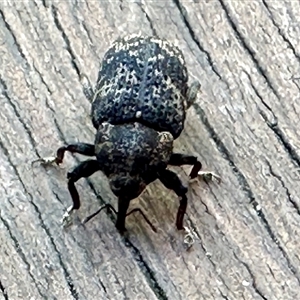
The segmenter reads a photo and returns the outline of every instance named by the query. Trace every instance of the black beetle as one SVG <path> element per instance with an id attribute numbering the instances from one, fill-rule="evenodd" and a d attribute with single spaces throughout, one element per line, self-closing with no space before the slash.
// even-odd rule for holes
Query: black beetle
<path id="1" fill-rule="evenodd" d="M 191 180 L 201 174 L 220 179 L 211 172 L 200 172 L 201 164 L 196 157 L 180 153 L 173 153 L 173 142 L 181 133 L 184 127 L 186 111 L 194 102 L 201 84 L 197 81 L 188 86 L 188 75 L 182 52 L 175 46 L 164 40 L 157 37 L 146 37 L 136 36 L 117 39 L 104 56 L 99 72 L 95 89 L 93 89 L 86 77 L 82 78 L 84 95 L 92 102 L 91 116 L 93 124 L 97 131 L 94 144 L 77 143 L 58 148 L 56 158 L 42 160 L 49 162 L 62 163 L 65 151 L 82 154 L 88 156 L 96 156 L 96 159 L 88 160 L 81 163 L 72 171 L 68 173 L 68 187 L 73 203 L 65 215 L 65 220 L 70 221 L 70 213 L 80 208 L 80 200 L 75 184 L 80 178 L 89 176 L 97 171 L 101 171 L 107 176 L 112 191 L 118 198 L 118 208 L 116 226 L 120 232 L 125 231 L 125 220 L 130 201 L 140 195 L 147 185 L 157 179 L 161 181 L 165 187 L 172 190 L 181 198 L 176 221 L 177 230 L 183 229 L 183 219 L 187 206 L 187 189 L 175 173 L 167 169 L 168 165 L 178 166 L 183 165 L 193 165 L 190 175 Z"/>

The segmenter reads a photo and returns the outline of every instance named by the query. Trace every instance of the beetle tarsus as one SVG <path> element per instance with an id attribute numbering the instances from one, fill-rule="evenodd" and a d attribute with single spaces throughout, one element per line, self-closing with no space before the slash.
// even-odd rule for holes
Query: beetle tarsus
<path id="1" fill-rule="evenodd" d="M 184 227 L 184 230 L 186 233 L 184 237 L 184 241 L 183 242 L 186 249 L 187 252 L 191 247 L 192 247 L 195 242 L 194 234 L 193 230 L 189 229 L 188 227 Z"/>
<path id="2" fill-rule="evenodd" d="M 40 164 L 45 166 L 54 164 L 55 162 L 57 165 L 56 159 L 57 161 L 57 158 L 53 156 L 54 157 L 48 157 L 40 158 L 36 160 L 32 161 L 31 165 L 33 166 L 36 163 L 40 163 Z"/>
<path id="3" fill-rule="evenodd" d="M 62 218 L 62 221 L 61 222 L 64 228 L 66 228 L 72 225 L 73 223 L 74 216 L 75 210 L 74 212 L 73 206 L 70 206 L 64 214 Z"/>
<path id="4" fill-rule="evenodd" d="M 197 177 L 191 178 L 189 182 L 191 183 L 195 181 L 198 177 L 206 182 L 211 182 L 209 181 L 216 182 L 219 184 L 222 182 L 221 177 L 211 171 L 200 171 L 197 173 Z"/>

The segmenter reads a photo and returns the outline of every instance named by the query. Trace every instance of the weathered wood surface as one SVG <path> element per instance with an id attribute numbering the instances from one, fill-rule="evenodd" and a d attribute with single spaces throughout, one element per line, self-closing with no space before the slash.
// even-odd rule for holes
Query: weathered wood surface
<path id="1" fill-rule="evenodd" d="M 299 37 L 300 1 L 213 1 L 12 1 L 0 1 L 0 104 L 0 187 L 1 191 L 0 240 L 0 299 L 271 299 L 298 299 L 300 292 L 300 201 L 298 192 L 300 157 L 299 117 L 300 109 L 299 91 L 300 59 Z M 191 78 L 198 78 L 202 85 L 202 91 L 195 106 L 190 109 L 185 130 L 176 146 L 187 153 L 198 154 L 205 168 L 214 171 L 224 179 L 222 185 L 199 183 L 190 185 L 188 214 L 184 222 L 195 230 L 196 239 L 192 249 L 186 251 L 183 245 L 183 233 L 176 230 L 174 224 L 178 203 L 177 196 L 158 183 L 152 184 L 142 196 L 131 205 L 142 207 L 160 231 L 155 235 L 138 215 L 127 218 L 128 239 L 122 238 L 114 227 L 114 217 L 104 212 L 84 227 L 75 225 L 67 231 L 62 230 L 60 222 L 64 210 L 71 204 L 66 185 L 66 172 L 85 157 L 67 155 L 62 168 L 35 166 L 31 169 L 30 162 L 38 157 L 52 155 L 59 145 L 75 141 L 93 142 L 94 129 L 89 119 L 90 104 L 81 91 L 78 73 L 85 72 L 94 83 L 100 59 L 111 42 L 120 35 L 137 32 L 159 35 L 179 44 L 185 55 Z M 116 200 L 109 190 L 107 182 L 100 172 L 77 184 L 83 202 L 79 215 L 81 219 L 96 210 L 104 200 L 116 206 Z M 189 168 L 177 169 L 184 181 Z"/>

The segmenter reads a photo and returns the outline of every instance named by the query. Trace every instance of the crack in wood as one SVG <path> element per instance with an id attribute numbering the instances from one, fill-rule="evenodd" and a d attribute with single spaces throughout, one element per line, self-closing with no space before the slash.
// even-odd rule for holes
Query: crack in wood
<path id="1" fill-rule="evenodd" d="M 266 8 L 269 14 L 271 20 L 273 24 L 277 29 L 278 30 L 278 34 L 281 36 L 284 41 L 292 51 L 294 55 L 297 59 L 299 61 L 300 61 L 300 57 L 299 54 L 296 53 L 296 50 L 292 44 L 289 40 L 285 35 L 278 24 L 277 24 L 271 11 L 266 1 L 264 0 L 262 0 L 262 2 Z"/>
<path id="2" fill-rule="evenodd" d="M 9 300 L 9 299 L 6 289 L 3 284 L 1 280 L 0 281 L 0 291 L 2 292 L 4 299 L 5 300 Z"/>
<path id="3" fill-rule="evenodd" d="M 221 81 L 222 79 L 222 77 L 216 68 L 212 59 L 211 56 L 208 51 L 204 49 L 204 46 L 202 46 L 193 29 L 189 21 L 188 20 L 188 15 L 185 8 L 182 5 L 179 0 L 173 0 L 179 11 L 182 19 L 186 27 L 187 28 L 192 39 L 200 50 L 202 52 L 206 55 L 208 63 L 213 71 L 218 77 Z"/>
<path id="4" fill-rule="evenodd" d="M 132 254 L 134 259 L 137 263 L 141 271 L 144 275 L 148 282 L 150 287 L 158 298 L 158 300 L 166 300 L 168 299 L 165 292 L 156 279 L 154 271 L 150 267 L 143 258 L 139 250 L 132 243 L 127 237 L 123 237 L 124 246 L 125 244 L 129 248 Z M 101 204 L 105 203 L 104 199 L 98 194 L 93 184 L 89 179 L 85 178 L 86 181 L 98 200 L 100 200 Z M 55 122 L 57 129 L 60 134 L 60 138 L 66 143 L 67 143 L 63 133 L 60 128 L 57 122 Z M 109 218 L 115 223 L 116 219 L 115 215 L 109 210 L 106 213 Z M 80 161 L 74 156 L 75 160 L 78 162 Z M 116 233 L 117 235 L 117 230 Z"/>
<path id="5" fill-rule="evenodd" d="M 276 174 L 273 169 L 269 161 L 266 160 L 266 164 L 267 164 L 269 168 L 270 174 L 274 177 L 279 181 L 281 185 L 284 189 L 285 190 L 288 201 L 292 204 L 296 211 L 297 211 L 298 215 L 300 215 L 300 209 L 296 202 L 296 201 L 293 200 L 291 194 L 289 190 L 286 186 L 281 176 Z"/>
<path id="6" fill-rule="evenodd" d="M 39 294 L 43 299 L 47 299 L 46 295 L 41 291 L 39 284 L 36 280 L 34 276 L 30 270 L 31 268 L 30 264 L 26 258 L 26 256 L 22 249 L 18 240 L 13 234 L 8 223 L 0 214 L 0 219 L 2 223 L 6 229 L 12 242 L 14 245 L 14 247 L 19 256 L 24 263 L 26 267 L 26 270 L 28 274 L 35 286 Z"/>
<path id="7" fill-rule="evenodd" d="M 14 42 L 14 46 L 17 48 L 17 52 L 19 53 L 21 58 L 24 60 L 25 64 L 25 68 L 27 69 L 29 68 L 29 64 L 23 51 L 21 46 L 16 37 L 13 30 L 12 29 L 10 25 L 6 20 L 5 15 L 1 9 L 0 10 L 0 16 L 1 16 L 5 26 L 7 30 L 12 38 Z"/>
<path id="8" fill-rule="evenodd" d="M 124 241 L 125 245 L 129 248 L 133 256 L 133 257 L 139 266 L 141 270 L 145 276 L 151 288 L 155 294 L 158 300 L 168 300 L 166 293 L 162 287 L 161 287 L 156 279 L 155 273 L 150 267 L 144 259 L 140 252 L 132 243 L 128 238 L 124 237 Z"/>
<path id="9" fill-rule="evenodd" d="M 78 293 L 75 287 L 71 276 L 67 269 L 65 264 L 62 259 L 61 253 L 60 253 L 48 228 L 44 222 L 42 218 L 42 214 L 38 207 L 34 202 L 31 193 L 27 190 L 26 186 L 21 177 L 17 168 L 13 163 L 10 157 L 8 150 L 4 146 L 0 140 L 0 147 L 3 151 L 7 158 L 9 163 L 13 167 L 14 172 L 22 186 L 25 192 L 29 197 L 32 205 L 35 211 L 40 222 L 42 228 L 47 235 L 53 247 L 53 248 L 57 255 L 64 274 L 65 278 L 70 290 L 72 297 L 77 300 L 79 299 Z M 0 217 L 5 226 L 9 232 L 12 239 L 15 243 L 17 251 L 20 249 L 20 245 L 17 240 L 12 234 L 9 229 L 9 225 L 4 219 Z M 25 254 L 20 250 L 19 254 L 28 267 L 28 270 L 30 270 L 30 266 L 26 259 Z M 31 277 L 34 281 L 37 286 L 37 284 L 34 277 L 30 272 Z M 39 294 L 43 295 L 41 291 L 39 289 Z M 43 297 L 46 299 L 48 297 Z"/>
<path id="10" fill-rule="evenodd" d="M 16 106 L 11 98 L 8 94 L 8 88 L 5 82 L 1 76 L 0 77 L 0 86 L 2 86 L 1 91 L 2 89 L 2 93 L 5 97 L 12 108 L 14 112 L 14 113 L 18 119 L 27 135 L 34 151 L 35 151 L 36 156 L 38 154 L 36 150 L 36 143 L 32 135 L 30 130 L 25 122 L 22 118 L 18 111 Z"/>
<path id="11" fill-rule="evenodd" d="M 260 94 L 252 82 L 251 78 L 247 72 L 245 72 L 247 75 L 252 88 L 257 96 L 265 107 L 271 112 L 274 118 L 274 122 L 270 122 L 267 116 L 258 106 L 258 110 L 260 114 L 266 123 L 268 127 L 272 130 L 280 145 L 282 145 L 285 151 L 286 151 L 290 158 L 292 162 L 296 167 L 300 167 L 300 158 L 296 151 L 288 140 L 288 139 L 285 135 L 281 129 L 278 124 L 278 119 L 269 105 L 265 102 Z"/>
<path id="12" fill-rule="evenodd" d="M 210 136 L 215 143 L 218 149 L 221 153 L 224 159 L 227 160 L 232 170 L 234 175 L 237 177 L 238 181 L 249 200 L 249 202 L 257 213 L 261 220 L 265 228 L 272 240 L 277 246 L 284 258 L 285 258 L 290 269 L 295 275 L 298 281 L 300 281 L 296 273 L 296 269 L 291 262 L 289 257 L 285 250 L 284 250 L 268 222 L 266 217 L 261 208 L 259 209 L 257 208 L 262 206 L 260 206 L 255 199 L 254 195 L 245 177 L 242 173 L 236 166 L 229 152 L 213 128 L 210 124 L 204 112 L 196 102 L 194 105 L 195 109 L 203 124 L 207 130 Z"/>
<path id="13" fill-rule="evenodd" d="M 32 4 L 25 2 L 12 2 L 0 10 L 1 28 L 0 33 L 6 44 L 0 45 L 3 67 L 0 80 L 0 99 L 4 105 L 4 119 L 11 119 L 2 123 L 4 134 L 0 136 L 4 144 L 2 174 L 11 176 L 11 180 L 4 180 L 3 214 L 0 222 L 5 232 L 7 224 L 16 242 L 6 233 L 7 247 L 3 244 L 4 250 L 17 248 L 20 243 L 28 266 L 16 252 L 15 257 L 2 258 L 6 270 L 19 260 L 21 273 L 0 283 L 0 294 L 11 299 L 20 291 L 11 289 L 13 285 L 20 284 L 20 290 L 26 285 L 26 291 L 39 299 L 45 299 L 59 293 L 70 298 L 75 289 L 73 299 L 95 297 L 96 293 L 103 293 L 101 298 L 114 299 L 117 295 L 131 298 L 136 293 L 145 294 L 150 299 L 159 299 L 195 297 L 210 299 L 262 299 L 279 298 L 296 299 L 299 292 L 299 263 L 297 255 L 298 242 L 295 236 L 300 209 L 296 192 L 297 184 L 289 172 L 290 165 L 299 176 L 300 157 L 297 153 L 297 116 L 298 108 L 296 100 L 291 115 L 283 94 L 296 97 L 300 87 L 286 82 L 285 66 L 291 74 L 300 58 L 293 43 L 296 30 L 290 33 L 283 25 L 296 20 L 299 4 L 260 1 L 258 5 L 241 6 L 235 1 L 222 1 L 218 2 L 200 1 L 185 2 L 174 0 L 167 4 L 154 2 L 150 4 L 142 2 L 134 3 L 133 11 L 126 1 L 112 2 L 91 1 L 85 2 L 55 2 L 43 0 Z M 232 203 L 214 204 L 224 197 L 221 190 L 210 190 L 209 199 L 214 203 L 203 202 L 203 221 L 198 221 L 197 204 L 190 208 L 195 225 L 201 235 L 201 245 L 197 244 L 187 257 L 183 252 L 178 258 L 178 247 L 172 231 L 164 224 L 165 231 L 158 237 L 137 235 L 133 246 L 122 239 L 111 241 L 111 232 L 101 233 L 100 242 L 105 241 L 107 263 L 97 256 L 103 246 L 96 247 L 99 240 L 96 235 L 95 247 L 80 242 L 81 235 L 68 235 L 68 246 L 52 233 L 58 230 L 55 217 L 41 207 L 51 198 L 59 207 L 68 200 L 62 199 L 60 182 L 54 178 L 50 179 L 49 198 L 43 198 L 43 184 L 47 185 L 47 175 L 37 190 L 23 172 L 23 167 L 15 164 L 18 175 L 6 163 L 10 159 L 13 163 L 21 158 L 15 150 L 22 147 L 25 142 L 36 151 L 36 143 L 43 144 L 43 139 L 40 135 L 39 118 L 35 118 L 31 107 L 40 104 L 47 112 L 43 117 L 47 135 L 55 134 L 63 141 L 73 137 L 76 128 L 70 133 L 68 125 L 61 127 L 66 121 L 63 115 L 70 113 L 67 100 L 73 103 L 72 109 L 77 110 L 83 102 L 75 101 L 68 79 L 69 74 L 73 84 L 78 84 L 74 70 L 79 74 L 81 61 L 93 65 L 92 59 L 83 56 L 93 50 L 89 42 L 93 36 L 93 46 L 101 53 L 105 52 L 98 39 L 99 24 L 105 38 L 136 30 L 139 25 L 148 32 L 155 27 L 157 33 L 172 38 L 176 37 L 195 63 L 190 70 L 201 76 L 205 96 L 210 95 L 211 90 L 217 87 L 213 94 L 215 98 L 206 102 L 211 120 L 197 112 L 191 133 L 203 127 L 207 140 L 194 142 L 187 134 L 184 138 L 190 148 L 204 149 L 202 154 L 218 148 L 216 160 L 238 179 L 227 185 L 225 193 L 235 193 L 237 180 L 243 192 L 238 191 L 241 198 Z M 235 141 L 240 137 L 256 142 L 254 159 L 258 160 L 267 145 L 262 145 L 256 124 L 264 128 L 264 121 L 268 126 L 264 133 L 282 154 L 280 174 L 269 159 L 271 181 L 279 186 L 286 203 L 280 203 L 282 209 L 288 208 L 292 213 L 288 217 L 277 214 L 272 202 L 277 193 L 263 182 L 255 182 L 263 173 L 250 174 L 243 156 L 247 159 L 252 157 L 244 147 L 240 153 L 235 153 L 236 147 Z M 27 246 L 21 238 L 8 217 L 12 209 L 18 209 L 15 193 L 21 193 L 27 201 L 26 226 L 31 226 L 33 221 L 39 225 L 36 231 L 46 236 L 47 254 L 53 253 L 49 259 L 60 277 L 46 270 L 38 277 L 36 272 L 43 272 L 40 262 L 36 263 L 28 251 Z M 246 115 L 230 120 L 230 108 L 224 118 L 219 118 L 218 101 L 236 101 L 241 92 L 242 96 L 239 103 L 258 110 L 253 127 Z M 279 57 L 270 60 L 280 67 L 280 79 L 268 64 L 268 53 L 256 51 L 256 47 L 264 51 L 264 45 L 260 44 L 264 38 L 275 45 L 266 44 L 266 49 L 276 48 L 278 41 L 283 44 Z M 240 70 L 251 70 L 251 77 L 239 86 L 238 78 Z M 254 136 L 244 136 L 236 126 L 240 125 L 253 128 Z M 98 186 L 87 180 L 88 185 L 100 203 L 105 203 L 97 191 Z M 261 192 L 271 193 L 260 198 L 264 200 L 264 215 L 255 198 Z M 69 23 L 77 30 L 83 29 L 85 43 L 74 35 Z M 243 237 L 243 231 L 234 228 L 240 224 L 248 226 L 250 237 Z M 212 256 L 198 264 L 200 255 L 207 250 L 213 251 Z M 257 96 L 255 104 L 242 89 L 252 89 Z M 235 257 L 233 249 L 241 249 L 244 245 L 249 246 L 243 250 L 242 261 Z M 161 211 L 156 210 L 156 204 L 142 204 L 155 211 L 154 217 L 161 217 Z M 91 136 L 90 127 L 78 130 L 80 136 Z M 220 225 L 217 216 L 221 211 L 229 223 Z M 19 140 L 11 138 L 9 125 L 12 131 L 21 130 Z M 251 171 L 258 166 L 265 171 L 267 163 L 256 161 Z M 203 58 L 207 67 L 199 72 L 197 63 Z M 240 215 L 235 215 L 234 204 L 241 204 Z M 71 244 L 72 261 L 64 256 Z M 238 281 L 245 274 L 248 279 L 247 286 Z M 119 269 L 118 254 L 122 259 L 124 274 Z M 281 89 L 280 83 L 291 88 L 289 94 Z M 163 7 L 171 14 L 171 18 L 164 19 Z M 262 233 L 252 238 L 261 245 L 252 244 L 251 235 L 257 234 L 259 229 Z M 281 240 L 284 233 L 289 241 L 278 243 L 277 237 Z M 202 161 L 211 163 L 213 159 L 208 154 Z M 295 126 L 294 137 L 286 126 Z M 48 94 L 45 101 L 39 99 L 40 93 Z M 287 6 L 290 10 L 286 16 L 280 14 Z M 238 54 L 240 60 L 235 67 L 234 54 Z M 266 100 L 267 93 L 272 93 L 273 101 Z M 55 107 L 51 107 L 50 97 L 55 97 Z M 24 230 L 24 240 L 33 237 Z M 286 111 L 282 114 L 278 111 L 280 103 Z M 258 11 L 263 11 L 260 20 L 256 20 Z M 138 14 L 138 19 L 142 24 L 136 22 L 133 12 Z M 10 138 L 16 145 L 10 145 L 6 140 Z M 57 255 L 61 255 L 64 266 L 60 263 Z M 277 224 L 277 218 L 283 218 L 283 223 Z M 216 227 L 210 228 L 212 217 Z M 149 14 L 141 17 L 144 8 Z M 255 37 L 256 25 L 260 35 Z M 232 135 L 233 149 L 228 135 Z M 164 241 L 170 237 L 174 238 L 172 242 Z M 115 215 L 107 216 L 114 222 Z M 45 219 L 55 226 L 50 228 Z M 56 240 L 47 243 L 50 236 Z M 52 291 L 59 285 L 60 291 Z M 215 270 L 223 271 L 220 276 Z M 91 229 L 91 236 L 97 229 Z M 35 286 L 34 279 L 39 288 L 39 292 Z M 68 273 L 62 272 L 65 266 Z M 45 57 L 49 58 L 45 66 Z M 43 257 L 41 263 L 47 263 Z M 266 263 L 260 263 L 266 257 Z"/>
<path id="14" fill-rule="evenodd" d="M 233 19 L 230 17 L 230 13 L 229 10 L 225 4 L 223 0 L 219 0 L 220 3 L 225 13 L 226 18 L 228 22 L 232 28 L 236 36 L 237 40 L 238 40 L 249 55 L 254 63 L 258 71 L 265 80 L 269 87 L 277 98 L 280 99 L 280 97 L 262 66 L 260 64 L 254 52 L 251 48 L 247 43 L 246 40 L 239 30 Z"/>
<path id="15" fill-rule="evenodd" d="M 243 261 L 239 259 L 238 258 L 235 254 L 234 254 L 237 259 L 238 260 L 242 263 L 247 270 L 252 280 L 252 286 L 256 293 L 264 300 L 268 300 L 262 292 L 258 287 L 256 281 L 257 283 L 257 281 L 249 266 Z"/>
<path id="16" fill-rule="evenodd" d="M 148 14 L 144 8 L 142 3 L 141 2 L 137 2 L 137 4 L 140 8 L 142 12 L 145 16 L 147 20 L 152 31 L 152 34 L 156 36 L 158 35 L 156 29 L 155 30 L 154 25 L 151 19 Z"/>
<path id="17" fill-rule="evenodd" d="M 61 34 L 64 41 L 66 45 L 66 48 L 70 55 L 71 59 L 71 63 L 78 76 L 79 79 L 81 74 L 80 69 L 76 62 L 76 57 L 72 48 L 71 45 L 70 41 L 64 30 L 58 17 L 57 9 L 52 3 L 51 8 L 51 10 L 55 25 Z"/>

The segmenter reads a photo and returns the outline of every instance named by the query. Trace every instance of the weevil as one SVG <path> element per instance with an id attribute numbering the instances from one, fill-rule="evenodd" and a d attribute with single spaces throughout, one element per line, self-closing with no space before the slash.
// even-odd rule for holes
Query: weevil
<path id="1" fill-rule="evenodd" d="M 91 102 L 91 120 L 96 131 L 94 144 L 80 143 L 70 144 L 59 148 L 55 157 L 44 161 L 61 164 L 66 151 L 97 158 L 84 161 L 67 174 L 68 187 L 73 203 L 64 216 L 65 222 L 70 220 L 72 213 L 80 208 L 80 197 L 74 184 L 81 178 L 88 177 L 98 171 L 102 171 L 107 177 L 112 191 L 118 199 L 118 205 L 116 227 L 121 233 L 125 231 L 125 220 L 130 201 L 138 197 L 149 184 L 158 179 L 167 188 L 174 191 L 180 199 L 176 220 L 176 226 L 178 230 L 184 229 L 183 220 L 187 207 L 187 187 L 183 185 L 177 174 L 166 167 L 171 166 L 191 165 L 192 169 L 189 176 L 193 179 L 199 176 L 208 176 L 219 179 L 219 177 L 211 172 L 201 172 L 201 163 L 196 156 L 173 152 L 173 143 L 180 135 L 184 127 L 187 109 L 192 106 L 196 99 L 200 86 L 199 80 L 188 85 L 188 73 L 182 51 L 176 46 L 163 39 L 156 37 L 131 36 L 117 39 L 105 54 L 101 64 L 95 88 L 93 88 L 86 76 L 82 76 L 83 93 Z"/>

